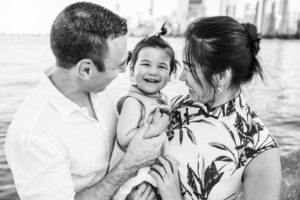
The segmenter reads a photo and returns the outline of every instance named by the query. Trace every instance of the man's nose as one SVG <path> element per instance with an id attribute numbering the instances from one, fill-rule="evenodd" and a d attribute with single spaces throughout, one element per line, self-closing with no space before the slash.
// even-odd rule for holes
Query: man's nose
<path id="1" fill-rule="evenodd" d="M 127 65 L 123 65 L 122 67 L 121 65 L 120 72 L 120 73 L 124 73 L 126 70 Z"/>

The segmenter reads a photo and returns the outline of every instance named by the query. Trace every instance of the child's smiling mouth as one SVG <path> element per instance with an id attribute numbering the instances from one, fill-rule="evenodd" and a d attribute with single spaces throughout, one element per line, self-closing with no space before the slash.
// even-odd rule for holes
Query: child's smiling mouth
<path id="1" fill-rule="evenodd" d="M 161 82 L 159 80 L 155 79 L 148 78 L 144 78 L 144 81 L 152 83 L 156 83 Z"/>

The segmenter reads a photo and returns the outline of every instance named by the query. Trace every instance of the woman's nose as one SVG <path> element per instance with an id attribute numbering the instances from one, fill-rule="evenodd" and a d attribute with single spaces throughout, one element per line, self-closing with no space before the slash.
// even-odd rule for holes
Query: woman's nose
<path id="1" fill-rule="evenodd" d="M 183 69 L 180 75 L 179 80 L 184 81 L 185 81 L 186 75 L 185 77 L 186 74 L 185 69 Z"/>

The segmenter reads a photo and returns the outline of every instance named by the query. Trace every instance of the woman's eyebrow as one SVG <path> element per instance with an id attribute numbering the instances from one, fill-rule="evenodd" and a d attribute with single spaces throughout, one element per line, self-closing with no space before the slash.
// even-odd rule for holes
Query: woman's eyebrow
<path id="1" fill-rule="evenodd" d="M 182 60 L 183 64 L 185 64 L 189 66 L 193 65 L 187 61 L 183 60 L 183 62 Z"/>

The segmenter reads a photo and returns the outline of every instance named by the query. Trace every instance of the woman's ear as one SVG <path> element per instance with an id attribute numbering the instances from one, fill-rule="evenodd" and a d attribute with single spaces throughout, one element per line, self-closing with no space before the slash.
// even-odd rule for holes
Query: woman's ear
<path id="1" fill-rule="evenodd" d="M 216 87 L 219 92 L 222 92 L 223 91 L 224 87 L 228 87 L 230 84 L 231 79 L 232 75 L 232 72 L 230 67 L 229 67 L 224 71 L 214 75 L 214 80 L 216 84 Z"/>
<path id="2" fill-rule="evenodd" d="M 89 59 L 83 59 L 79 61 L 76 65 L 76 66 L 78 70 L 78 74 L 80 78 L 81 76 L 81 78 L 86 80 L 90 78 L 91 74 L 92 74 L 96 67 L 93 62 Z"/>
<path id="3" fill-rule="evenodd" d="M 224 84 L 231 80 L 231 74 L 232 76 L 231 72 L 231 68 L 230 67 L 228 68 L 224 71 L 220 73 L 219 72 L 220 81 L 219 79 L 220 83 L 222 83 Z"/>

